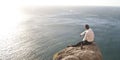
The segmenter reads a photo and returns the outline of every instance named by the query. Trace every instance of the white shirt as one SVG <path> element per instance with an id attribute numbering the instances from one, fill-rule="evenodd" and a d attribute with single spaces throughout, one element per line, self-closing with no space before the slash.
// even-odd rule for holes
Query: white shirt
<path id="1" fill-rule="evenodd" d="M 87 40 L 89 42 L 93 42 L 94 40 L 94 33 L 92 29 L 90 28 L 87 30 L 86 30 L 79 35 L 84 35 L 83 41 Z"/>

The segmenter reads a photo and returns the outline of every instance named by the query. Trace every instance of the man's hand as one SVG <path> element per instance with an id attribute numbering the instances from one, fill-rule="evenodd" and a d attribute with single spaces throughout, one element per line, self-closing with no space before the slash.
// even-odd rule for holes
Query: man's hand
<path id="1" fill-rule="evenodd" d="M 79 36 L 82 37 L 82 35 Z"/>

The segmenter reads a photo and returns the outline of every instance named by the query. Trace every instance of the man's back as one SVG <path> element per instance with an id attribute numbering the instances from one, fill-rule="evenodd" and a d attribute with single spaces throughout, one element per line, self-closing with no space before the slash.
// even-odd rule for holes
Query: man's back
<path id="1" fill-rule="evenodd" d="M 83 41 L 87 40 L 89 42 L 93 42 L 94 40 L 94 33 L 92 29 L 90 28 L 86 30 L 79 35 L 84 35 Z"/>
<path id="2" fill-rule="evenodd" d="M 85 40 L 87 40 L 89 42 L 93 42 L 94 40 L 94 33 L 92 29 L 91 28 L 87 30 L 86 29 L 85 37 L 84 35 Z"/>

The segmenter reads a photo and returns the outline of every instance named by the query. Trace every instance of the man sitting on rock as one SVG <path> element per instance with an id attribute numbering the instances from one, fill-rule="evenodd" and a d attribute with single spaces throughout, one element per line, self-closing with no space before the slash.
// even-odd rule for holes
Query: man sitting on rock
<path id="1" fill-rule="evenodd" d="M 87 45 L 92 44 L 93 41 L 94 43 L 94 33 L 92 29 L 90 28 L 88 24 L 86 24 L 85 27 L 86 30 L 79 35 L 81 36 L 85 35 L 84 36 L 83 40 L 75 45 L 68 46 L 68 47 L 72 47 L 81 46 L 81 49 L 83 49 L 83 45 Z"/>

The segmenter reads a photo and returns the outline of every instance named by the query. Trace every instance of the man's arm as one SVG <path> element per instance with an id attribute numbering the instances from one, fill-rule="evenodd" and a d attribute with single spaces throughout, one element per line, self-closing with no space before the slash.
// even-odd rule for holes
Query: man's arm
<path id="1" fill-rule="evenodd" d="M 87 31 L 83 31 L 80 35 L 80 37 L 84 35 L 86 32 Z"/>

